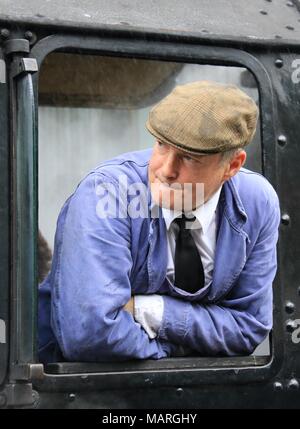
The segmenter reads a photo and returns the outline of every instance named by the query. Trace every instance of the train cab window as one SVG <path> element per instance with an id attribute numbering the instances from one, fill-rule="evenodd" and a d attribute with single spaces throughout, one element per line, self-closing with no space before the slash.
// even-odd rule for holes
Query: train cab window
<path id="1" fill-rule="evenodd" d="M 175 86 L 199 80 L 212 80 L 236 85 L 253 98 L 258 106 L 260 101 L 257 83 L 253 76 L 246 68 L 220 65 L 198 64 L 130 58 L 124 58 L 57 52 L 47 56 L 42 65 L 39 77 L 39 221 L 38 257 L 39 283 L 43 282 L 47 276 L 51 267 L 55 233 L 58 215 L 65 202 L 83 178 L 101 163 L 123 153 L 152 147 L 155 140 L 145 127 L 149 110 L 170 92 Z M 245 167 L 253 171 L 263 174 L 260 117 L 253 142 L 247 148 L 247 159 Z M 264 364 L 271 357 L 269 336 L 257 348 L 253 354 L 253 362 Z M 81 369 L 74 363 L 52 363 L 45 369 L 49 372 L 77 372 Z M 179 367 L 188 367 L 193 365 L 192 361 L 201 357 L 193 353 L 184 357 L 166 359 L 166 368 L 176 360 Z M 133 370 L 138 363 L 129 363 L 99 364 L 101 371 L 110 371 L 123 365 L 123 369 Z M 212 367 L 219 365 L 218 358 L 206 358 L 202 360 L 205 367 Z M 155 360 L 142 363 L 146 369 L 156 368 L 164 362 Z M 97 371 L 96 364 L 85 364 L 85 371 Z M 231 366 L 238 366 L 244 357 L 234 357 Z"/>

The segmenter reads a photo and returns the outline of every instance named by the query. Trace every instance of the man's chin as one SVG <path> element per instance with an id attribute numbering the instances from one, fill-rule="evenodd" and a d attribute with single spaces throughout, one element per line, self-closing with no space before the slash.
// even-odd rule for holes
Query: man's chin
<path id="1" fill-rule="evenodd" d="M 151 190 L 152 200 L 159 206 L 166 209 L 175 211 L 184 212 L 192 211 L 196 205 L 191 192 L 186 192 L 180 188 L 178 189 L 174 188 L 174 184 L 172 185 L 173 187 L 167 186 L 158 180 L 151 183 Z M 203 203 L 203 201 L 200 202 Z"/>
<path id="2" fill-rule="evenodd" d="M 152 192 L 151 193 L 152 199 L 153 201 L 157 206 L 171 210 L 173 210 L 173 206 L 174 206 L 172 201 L 169 201 L 160 194 L 162 193 Z"/>

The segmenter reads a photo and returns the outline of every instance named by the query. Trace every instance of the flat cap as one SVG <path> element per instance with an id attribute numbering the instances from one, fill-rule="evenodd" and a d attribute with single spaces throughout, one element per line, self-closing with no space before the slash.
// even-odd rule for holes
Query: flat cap
<path id="1" fill-rule="evenodd" d="M 178 86 L 155 106 L 150 111 L 146 126 L 150 133 L 154 135 L 158 140 L 190 153 L 197 154 L 212 154 L 246 146 L 252 139 L 255 133 L 258 115 L 258 109 L 254 100 L 236 86 L 223 84 L 211 81 L 198 81 Z"/>

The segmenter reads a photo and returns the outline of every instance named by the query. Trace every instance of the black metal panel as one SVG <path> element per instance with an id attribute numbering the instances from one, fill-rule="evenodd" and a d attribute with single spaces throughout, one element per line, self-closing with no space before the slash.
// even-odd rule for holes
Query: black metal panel
<path id="1" fill-rule="evenodd" d="M 294 376 L 300 378 L 300 332 L 294 333 L 293 325 L 289 325 L 291 321 L 296 321 L 294 327 L 299 329 L 300 323 L 300 249 L 299 245 L 300 239 L 300 173 L 299 169 L 300 161 L 300 146 L 299 142 L 300 128 L 299 116 L 300 104 L 300 48 L 293 50 L 283 50 L 279 56 L 265 57 L 264 62 L 270 73 L 273 84 L 276 103 L 277 118 L 275 122 L 276 132 L 276 140 L 278 159 L 277 167 L 278 175 L 278 191 L 280 199 L 282 218 L 282 223 L 280 233 L 280 273 L 283 290 L 282 301 L 275 307 L 275 319 L 280 306 L 284 316 L 282 328 L 285 332 L 285 362 L 282 375 L 286 377 Z"/>
<path id="2" fill-rule="evenodd" d="M 288 389 L 289 383 L 286 379 L 279 390 L 272 383 L 268 384 L 256 383 L 248 385 L 240 385 L 230 386 L 218 385 L 214 386 L 206 385 L 200 387 L 184 387 L 179 384 L 173 388 L 162 387 L 159 389 L 149 386 L 138 389 L 128 389 L 124 384 L 123 389 L 100 392 L 96 390 L 82 391 L 75 389 L 68 392 L 41 392 L 36 404 L 37 408 L 90 409 L 123 409 L 126 416 L 126 409 L 159 409 L 163 410 L 174 409 L 197 409 L 199 418 L 203 419 L 202 410 L 208 408 L 213 410 L 219 408 L 234 409 L 238 408 L 253 409 L 261 408 L 265 409 L 272 408 L 299 408 L 299 391 Z"/>
<path id="3" fill-rule="evenodd" d="M 222 361 L 211 360 L 207 362 L 190 359 L 162 362 L 140 362 L 135 365 L 128 363 L 111 368 L 96 365 L 88 368 L 79 364 L 58 364 L 48 368 L 48 373 L 32 379 L 40 397 L 38 407 L 88 408 L 135 407 L 187 408 L 198 407 L 275 407 L 282 408 L 299 407 L 300 350 L 299 343 L 295 343 L 286 328 L 288 322 L 300 319 L 300 264 L 299 242 L 300 218 L 299 170 L 300 154 L 298 139 L 300 132 L 300 124 L 298 120 L 300 83 L 292 81 L 293 60 L 300 58 L 300 47 L 284 51 L 278 38 L 276 50 L 261 48 L 257 50 L 248 46 L 249 54 L 237 50 L 203 46 L 189 43 L 186 36 L 175 43 L 164 36 L 145 41 L 129 33 L 122 39 L 63 35 L 51 36 L 37 43 L 31 54 L 41 63 L 45 55 L 55 49 L 93 52 L 117 56 L 136 56 L 143 58 L 174 60 L 186 62 L 209 62 L 213 64 L 246 65 L 258 78 L 261 104 L 264 173 L 275 187 L 280 198 L 283 220 L 278 248 L 280 267 L 274 286 L 275 295 L 274 304 L 273 355 L 272 360 L 240 358 Z M 0 226 L 4 225 L 4 232 L 0 228 L 0 233 L 7 239 L 8 210 L 0 211 Z M 0 249 L 1 260 L 7 264 L 1 272 L 8 280 L 8 245 Z M 7 146 L 3 153 L 2 140 L 0 165 L 7 169 Z M 0 183 L 8 186 L 7 177 L 0 168 Z M 8 201 L 8 196 L 0 193 L 1 203 Z M 296 9 L 281 2 L 281 8 Z M 37 77 L 34 76 L 35 92 L 37 98 Z M 3 112 L 4 107 L 0 103 L 0 123 Z M 7 307 L 0 302 L 0 310 Z M 268 2 L 262 1 L 259 3 L 268 6 Z M 0 376 L 2 362 L 0 354 Z M 3 292 L 0 287 L 0 299 Z M 285 15 L 281 13 L 282 21 Z"/>
<path id="4" fill-rule="evenodd" d="M 185 0 L 184 5 L 181 0 L 165 0 L 161 2 L 154 0 L 83 0 L 79 2 L 75 0 L 64 1 L 56 0 L 41 1 L 37 0 L 0 0 L 0 21 L 5 22 L 44 26 L 96 30 L 108 28 L 112 30 L 136 30 L 142 32 L 181 34 L 192 35 L 211 40 L 225 39 L 229 40 L 270 41 L 281 39 L 287 41 L 300 40 L 299 14 L 296 7 L 293 3 L 280 0 L 267 1 L 261 0 L 213 0 L 200 0 Z"/>

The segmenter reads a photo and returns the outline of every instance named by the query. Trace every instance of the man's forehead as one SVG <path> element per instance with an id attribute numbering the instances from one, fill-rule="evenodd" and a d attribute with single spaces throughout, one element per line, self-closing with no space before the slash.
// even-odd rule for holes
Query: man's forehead
<path id="1" fill-rule="evenodd" d="M 207 154 L 200 154 L 192 153 L 188 151 L 183 150 L 178 148 L 176 148 L 170 144 L 163 142 L 158 139 L 157 138 L 156 142 L 162 144 L 166 146 L 175 153 L 179 155 L 177 156 L 188 156 L 195 159 L 200 161 L 201 160 L 210 159 L 213 157 L 219 156 L 220 154 L 221 153 Z"/>

